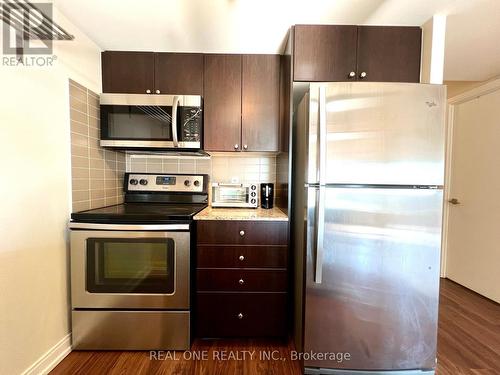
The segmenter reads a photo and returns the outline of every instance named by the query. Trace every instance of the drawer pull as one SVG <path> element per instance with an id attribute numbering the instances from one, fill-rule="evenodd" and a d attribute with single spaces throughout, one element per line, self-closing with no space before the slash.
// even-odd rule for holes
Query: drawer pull
<path id="1" fill-rule="evenodd" d="M 245 231 L 244 230 L 240 230 L 239 235 L 240 233 L 241 238 L 242 237 L 245 235 Z"/>
<path id="2" fill-rule="evenodd" d="M 244 261 L 245 257 L 242 255 L 240 255 L 239 258 L 240 261 Z"/>
<path id="3" fill-rule="evenodd" d="M 241 279 L 238 281 L 240 285 L 243 285 L 244 284 L 244 280 L 242 279 Z"/>
<path id="4" fill-rule="evenodd" d="M 239 313 L 237 316 L 239 320 L 240 318 L 240 320 L 244 318 L 242 317 L 244 317 L 242 313 Z"/>

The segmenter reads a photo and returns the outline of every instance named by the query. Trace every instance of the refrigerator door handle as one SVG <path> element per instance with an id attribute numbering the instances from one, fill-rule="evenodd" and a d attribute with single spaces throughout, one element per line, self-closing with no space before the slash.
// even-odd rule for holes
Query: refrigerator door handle
<path id="1" fill-rule="evenodd" d="M 318 197 L 318 201 L 316 215 L 316 228 L 317 232 L 316 243 L 316 250 L 315 271 L 314 282 L 318 284 L 322 283 L 323 254 L 324 250 L 324 238 L 325 216 L 325 206 L 326 186 L 319 186 Z"/>
<path id="2" fill-rule="evenodd" d="M 319 86 L 319 120 L 318 143 L 318 152 L 319 156 L 318 169 L 318 178 L 320 186 L 325 185 L 326 179 L 326 172 L 327 152 L 326 151 L 327 139 L 326 108 L 326 90 L 325 86 Z"/>

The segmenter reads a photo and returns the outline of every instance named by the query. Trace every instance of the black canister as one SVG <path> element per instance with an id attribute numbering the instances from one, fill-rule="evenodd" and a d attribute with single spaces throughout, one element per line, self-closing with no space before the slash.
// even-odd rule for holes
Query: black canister
<path id="1" fill-rule="evenodd" d="M 260 184 L 260 193 L 261 191 L 260 197 L 261 207 L 266 209 L 270 209 L 273 208 L 274 196 L 274 184 L 272 183 L 262 183 L 264 184 Z"/>

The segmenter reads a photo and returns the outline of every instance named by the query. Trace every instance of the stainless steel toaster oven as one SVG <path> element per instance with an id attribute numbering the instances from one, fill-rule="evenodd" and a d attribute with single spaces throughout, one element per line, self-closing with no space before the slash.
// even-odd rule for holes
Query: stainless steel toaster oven
<path id="1" fill-rule="evenodd" d="M 211 203 L 212 207 L 224 207 L 247 208 L 258 208 L 258 189 L 257 184 L 239 184 L 217 183 L 212 183 L 212 198 Z"/>

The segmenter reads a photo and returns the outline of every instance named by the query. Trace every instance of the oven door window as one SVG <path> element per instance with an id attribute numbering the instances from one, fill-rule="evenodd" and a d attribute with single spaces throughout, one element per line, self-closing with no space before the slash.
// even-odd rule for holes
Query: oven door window
<path id="1" fill-rule="evenodd" d="M 135 106 L 113 105 L 101 105 L 101 127 L 103 131 L 103 138 L 113 140 L 147 140 L 172 141 L 172 108 L 168 106 Z"/>
<path id="2" fill-rule="evenodd" d="M 225 187 L 221 189 L 218 189 L 214 187 L 213 192 L 215 196 L 216 201 L 224 203 L 244 203 L 248 202 L 248 193 L 246 187 Z"/>
<path id="3" fill-rule="evenodd" d="M 87 291 L 93 293 L 147 293 L 170 294 L 174 292 L 174 241 L 170 239 L 127 239 L 105 238 L 88 238 L 87 243 L 87 264 L 86 283 Z"/>

